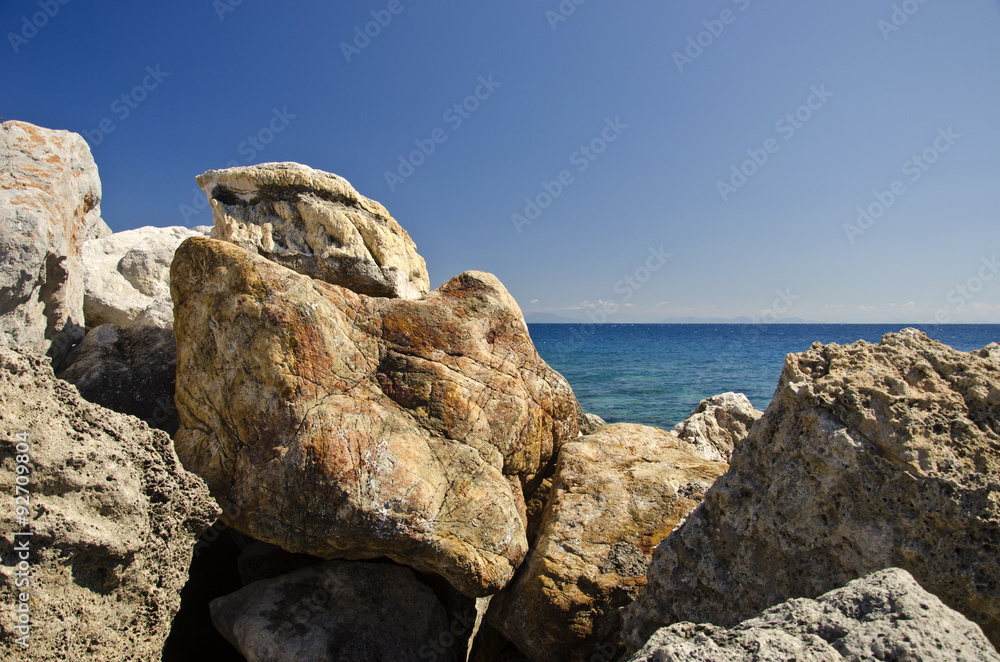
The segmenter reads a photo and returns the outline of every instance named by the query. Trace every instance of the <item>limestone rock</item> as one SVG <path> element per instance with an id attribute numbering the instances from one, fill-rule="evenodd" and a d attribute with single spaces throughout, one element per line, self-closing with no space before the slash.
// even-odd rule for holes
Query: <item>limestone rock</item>
<path id="1" fill-rule="evenodd" d="M 889 569 L 872 574 L 813 600 L 794 599 L 769 609 L 760 616 L 729 629 L 706 624 L 680 623 L 658 630 L 631 662 L 783 662 L 790 660 L 806 662 L 865 662 L 869 660 L 931 660 L 943 662 L 1000 662 L 1000 658 L 979 627 L 926 591 L 905 570 Z"/>
<path id="2" fill-rule="evenodd" d="M 452 662 L 456 659 L 449 649 L 438 653 L 431 647 L 449 630 L 444 609 L 431 590 L 416 579 L 412 570 L 395 565 L 329 561 L 272 579 L 255 582 L 230 595 L 214 600 L 211 605 L 212 618 L 220 632 L 251 662 L 353 662 L 379 660 L 406 662 L 430 659 Z"/>
<path id="3" fill-rule="evenodd" d="M 730 392 L 704 399 L 689 417 L 674 427 L 672 433 L 694 445 L 698 453 L 709 459 L 729 463 L 735 444 L 746 437 L 752 424 L 764 414 L 755 409 L 745 395 Z"/>
<path id="4" fill-rule="evenodd" d="M 86 142 L 79 135 L 65 131 L 53 131 L 22 122 L 11 121 L 0 124 L 0 344 L 19 347 L 51 357 L 57 367 L 72 346 L 84 337 L 83 286 L 79 247 L 86 239 L 108 235 L 110 230 L 100 217 L 101 186 L 96 166 Z"/>
<path id="5" fill-rule="evenodd" d="M 84 311 L 88 328 L 110 323 L 123 328 L 136 321 L 169 330 L 174 322 L 169 289 L 169 271 L 176 249 L 184 239 L 193 236 L 207 236 L 204 227 L 191 229 L 180 227 L 143 227 L 84 242 L 81 251 L 84 268 L 85 284 Z"/>
<path id="6" fill-rule="evenodd" d="M 489 614 L 490 622 L 536 662 L 584 662 L 596 656 L 608 660 L 618 659 L 619 609 L 631 603 L 646 583 L 646 567 L 654 547 L 699 503 L 707 489 L 728 466 L 704 459 L 687 443 L 658 428 L 627 424 L 612 424 L 562 447 L 537 542 L 511 584 L 494 597 Z"/>
<path id="7" fill-rule="evenodd" d="M 174 403 L 176 352 L 174 336 L 172 330 L 135 323 L 121 330 L 113 324 L 103 325 L 91 330 L 80 344 L 72 350 L 57 373 L 59 377 L 75 385 L 86 400 L 121 413 L 129 414 L 143 420 L 152 427 L 159 428 L 170 434 L 176 432 L 178 425 L 177 409 Z"/>
<path id="8" fill-rule="evenodd" d="M 559 446 L 578 435 L 572 393 L 566 382 L 537 356 L 517 305 L 494 276 L 473 271 L 456 277 L 422 300 L 373 298 L 308 278 L 231 244 L 192 237 L 179 247 L 171 272 L 178 354 L 176 399 L 181 423 L 174 442 L 185 465 L 206 479 L 224 509 L 226 522 L 248 535 L 290 551 L 328 558 L 366 559 L 385 556 L 423 572 L 441 575 L 468 596 L 493 594 L 505 584 L 526 553 L 523 487 L 550 465 Z"/>
<path id="9" fill-rule="evenodd" d="M 411 238 L 382 205 L 361 195 L 344 178 L 295 163 L 270 163 L 206 172 L 196 179 L 210 200 L 215 227 L 212 237 L 233 243 L 301 273 L 369 296 L 419 298 L 429 291 L 429 280 L 424 259 L 418 254 Z"/>
<path id="10" fill-rule="evenodd" d="M 994 644 L 1000 641 L 1000 454 L 1000 364 L 980 352 L 960 353 L 913 330 L 887 335 L 880 344 L 818 345 L 802 354 L 788 356 L 773 403 L 734 452 L 730 471 L 716 482 L 700 507 L 655 551 L 647 589 L 626 612 L 626 634 L 634 651 L 659 627 L 681 621 L 708 622 L 728 627 L 790 597 L 814 597 L 887 566 L 904 568 L 943 602 L 979 624 Z"/>
<path id="11" fill-rule="evenodd" d="M 7 651 L 18 651 L 13 595 L 29 594 L 31 660 L 103 660 L 108 662 L 158 659 L 186 583 L 195 539 L 220 513 L 203 482 L 180 466 L 169 437 L 137 420 L 83 401 L 74 387 L 54 377 L 44 358 L 0 347 L 0 481 L 0 490 L 10 498 L 10 506 L 0 509 L 0 586 L 9 606 L 0 611 L 0 640 Z M 28 527 L 15 521 L 14 494 L 19 439 L 14 435 L 24 430 L 29 438 Z M 19 558 L 14 546 L 28 540 L 30 547 L 30 586 L 16 586 Z M 29 530 L 31 538 L 15 537 L 13 533 Z"/>

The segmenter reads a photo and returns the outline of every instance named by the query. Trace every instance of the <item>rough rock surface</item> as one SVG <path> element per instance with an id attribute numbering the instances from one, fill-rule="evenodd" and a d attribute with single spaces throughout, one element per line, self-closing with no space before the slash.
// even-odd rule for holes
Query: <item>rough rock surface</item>
<path id="1" fill-rule="evenodd" d="M 353 662 L 379 660 L 405 662 L 430 659 L 455 662 L 455 656 L 447 649 L 438 654 L 431 646 L 449 630 L 445 611 L 431 590 L 416 579 L 412 570 L 395 565 L 329 561 L 272 579 L 255 582 L 230 595 L 214 600 L 211 605 L 212 619 L 221 633 L 251 662 Z"/>
<path id="2" fill-rule="evenodd" d="M 85 282 L 84 311 L 87 329 L 106 324 L 124 327 L 138 320 L 142 323 L 168 329 L 172 328 L 173 315 L 169 286 L 169 271 L 176 249 L 184 239 L 193 236 L 207 236 L 212 229 L 202 226 L 191 229 L 180 227 L 146 227 L 117 233 L 84 242 L 81 251 Z"/>
<path id="3" fill-rule="evenodd" d="M 729 392 L 702 400 L 691 415 L 673 428 L 672 433 L 695 446 L 697 452 L 708 459 L 724 462 L 730 462 L 735 444 L 746 437 L 752 424 L 764 414 L 755 409 L 745 395 Z"/>
<path id="4" fill-rule="evenodd" d="M 57 373 L 59 377 L 75 385 L 86 400 L 121 413 L 129 414 L 143 420 L 152 427 L 159 428 L 172 435 L 178 428 L 178 418 L 174 398 L 176 362 L 175 336 L 171 330 L 137 323 L 121 329 L 112 324 L 103 325 L 91 330 L 80 344 L 72 350 Z"/>
<path id="5" fill-rule="evenodd" d="M 234 243 L 303 274 L 371 296 L 418 298 L 429 292 L 429 280 L 424 259 L 418 254 L 411 238 L 382 205 L 361 195 L 344 178 L 295 163 L 270 163 L 208 172 L 196 178 L 212 204 L 215 227 L 212 237 Z"/>
<path id="6" fill-rule="evenodd" d="M 79 256 L 81 244 L 88 239 L 110 234 L 110 230 L 100 217 L 101 186 L 97 169 L 87 144 L 79 135 L 65 131 L 53 131 L 22 122 L 11 121 L 0 124 L 0 344 L 19 347 L 51 357 L 57 367 L 72 346 L 84 337 L 83 280 Z"/>
<path id="7" fill-rule="evenodd" d="M 632 602 L 646 582 L 646 567 L 654 547 L 700 502 L 706 490 L 724 473 L 728 465 L 708 460 L 694 452 L 690 445 L 662 429 L 630 424 L 612 424 L 562 447 L 538 538 L 528 558 L 511 583 L 493 599 L 489 613 L 490 622 L 536 662 L 584 662 L 596 656 L 607 660 L 618 659 L 619 610 Z"/>
<path id="8" fill-rule="evenodd" d="M 760 616 L 729 629 L 706 624 L 680 623 L 658 630 L 631 662 L 784 662 L 790 660 L 805 662 L 866 662 L 870 660 L 931 660 L 943 662 L 1000 662 L 1000 658 L 979 627 L 926 591 L 905 570 L 889 569 L 864 577 L 814 600 L 794 599 L 769 609 Z"/>
<path id="9" fill-rule="evenodd" d="M 18 652 L 14 596 L 27 592 L 31 611 L 30 656 L 32 660 L 157 660 L 179 606 L 181 590 L 187 580 L 195 539 L 220 513 L 202 480 L 182 469 L 168 436 L 129 416 L 118 414 L 84 401 L 72 386 L 54 377 L 44 358 L 0 347 L 0 490 L 10 498 L 10 506 L 0 509 L 0 588 L 7 605 L 0 612 L 0 647 Z M 27 528 L 16 522 L 14 505 L 16 465 L 23 454 L 29 467 Z M 15 587 L 18 555 L 14 548 L 26 539 L 12 534 L 30 529 L 30 587 Z M 19 453 L 17 432 L 28 432 L 29 453 Z"/>
<path id="10" fill-rule="evenodd" d="M 585 413 L 583 421 L 581 425 L 581 432 L 584 434 L 591 434 L 595 432 L 608 424 L 600 417 L 594 414 L 589 413 Z"/>
<path id="11" fill-rule="evenodd" d="M 573 394 L 565 380 L 538 358 L 517 305 L 494 276 L 473 271 L 456 277 L 422 300 L 373 298 L 308 278 L 231 244 L 193 237 L 180 246 L 171 271 L 178 353 L 176 398 L 181 424 L 174 441 L 185 466 L 205 478 L 224 509 L 226 522 L 248 535 L 291 551 L 323 557 L 361 559 L 385 556 L 423 572 L 442 575 L 467 596 L 484 596 L 501 589 L 526 554 L 523 486 L 550 465 L 560 444 L 578 436 Z"/>
<path id="12" fill-rule="evenodd" d="M 805 353 L 788 356 L 773 403 L 734 453 L 730 471 L 716 482 L 700 507 L 655 551 L 647 589 L 626 612 L 626 634 L 634 651 L 659 627 L 681 621 L 708 622 L 729 627 L 791 597 L 814 597 L 884 567 L 902 567 L 946 604 L 979 624 L 996 646 L 1000 638 L 1000 364 L 986 351 L 958 352 L 912 329 L 886 336 L 881 344 L 817 345 Z"/>

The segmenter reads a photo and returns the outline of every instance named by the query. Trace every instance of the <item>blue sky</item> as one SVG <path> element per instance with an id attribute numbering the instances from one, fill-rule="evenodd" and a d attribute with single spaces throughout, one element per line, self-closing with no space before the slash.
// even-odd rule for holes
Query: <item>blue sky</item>
<path id="1" fill-rule="evenodd" d="M 382 0 L 349 3 L 207 0 L 128 4 L 0 0 L 0 116 L 87 135 L 102 175 L 104 217 L 112 228 L 210 224 L 211 216 L 194 191 L 196 174 L 235 163 L 295 161 L 340 174 L 364 194 L 383 203 L 410 233 L 428 264 L 433 287 L 469 268 L 495 272 L 527 312 L 621 322 L 700 317 L 800 318 L 828 322 L 1000 322 L 1000 163 L 1000 1 L 839 0 L 835 2 L 732 0 L 610 3 L 604 0 L 477 3 Z"/>

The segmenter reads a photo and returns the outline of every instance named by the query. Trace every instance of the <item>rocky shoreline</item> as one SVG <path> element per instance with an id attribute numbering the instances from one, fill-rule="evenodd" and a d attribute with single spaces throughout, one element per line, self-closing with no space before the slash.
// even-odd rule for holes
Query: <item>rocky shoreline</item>
<path id="1" fill-rule="evenodd" d="M 1000 660 L 1000 345 L 961 353 L 908 328 L 877 344 L 821 345 L 788 357 L 771 406 L 759 413 L 740 393 L 710 397 L 673 430 L 604 422 L 582 410 L 566 380 L 538 357 L 519 306 L 495 276 L 471 270 L 431 291 L 426 266 L 409 235 L 387 210 L 335 175 L 288 162 L 208 172 L 197 178 L 213 210 L 213 228 L 144 228 L 113 234 L 100 217 L 101 185 L 93 159 L 82 137 L 9 121 L 0 127 L 0 482 L 11 503 L 0 510 L 0 636 L 7 660 L 413 660 L 558 662 L 889 659 Z"/>

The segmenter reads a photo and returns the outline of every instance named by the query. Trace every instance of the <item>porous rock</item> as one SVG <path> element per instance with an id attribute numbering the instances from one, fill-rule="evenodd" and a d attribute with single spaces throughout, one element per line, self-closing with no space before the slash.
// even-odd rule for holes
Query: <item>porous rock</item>
<path id="1" fill-rule="evenodd" d="M 269 163 L 252 166 L 209 171 L 196 178 L 211 202 L 215 227 L 212 237 L 234 243 L 303 274 L 371 296 L 418 298 L 429 292 L 429 280 L 425 263 L 408 234 L 382 205 L 361 195 L 344 178 L 295 163 Z"/>
<path id="2" fill-rule="evenodd" d="M 764 414 L 754 408 L 744 394 L 730 392 L 703 399 L 689 417 L 674 427 L 672 433 L 692 444 L 698 453 L 709 459 L 722 462 L 729 462 L 735 445 L 746 437 L 752 424 Z"/>
<path id="3" fill-rule="evenodd" d="M 884 337 L 881 344 L 815 345 L 807 352 L 788 356 L 773 402 L 734 453 L 730 471 L 716 482 L 699 508 L 655 551 L 647 589 L 625 613 L 625 634 L 634 651 L 658 628 L 682 621 L 731 626 L 791 597 L 815 597 L 879 569 L 899 566 L 912 574 L 924 588 L 980 626 L 995 645 L 1000 639 L 1000 365 L 987 351 L 958 352 L 910 328 Z"/>
<path id="4" fill-rule="evenodd" d="M 227 242 L 192 237 L 180 246 L 171 271 L 178 353 L 176 398 L 181 424 L 174 442 L 186 466 L 205 478 L 224 509 L 227 522 L 248 535 L 290 551 L 328 558 L 364 559 L 386 556 L 420 571 L 443 576 L 464 594 L 475 597 L 493 594 L 505 584 L 526 553 L 523 492 L 552 461 L 559 445 L 578 435 L 572 393 L 565 380 L 538 358 L 517 305 L 494 276 L 474 271 L 458 276 L 422 300 L 374 298 L 305 277 Z"/>
<path id="5" fill-rule="evenodd" d="M 631 424 L 614 424 L 562 446 L 538 536 L 531 553 L 510 584 L 492 600 L 489 621 L 536 662 L 582 662 L 594 659 L 615 660 L 619 654 L 620 609 L 633 601 L 646 583 L 646 567 L 654 547 L 701 501 L 704 493 L 728 466 L 697 455 L 688 443 L 661 429 Z"/>
<path id="6" fill-rule="evenodd" d="M 257 581 L 230 595 L 214 600 L 211 604 L 212 619 L 219 631 L 251 662 L 356 662 L 364 660 L 397 660 L 401 662 L 435 659 L 445 662 L 457 662 L 450 648 L 438 645 L 448 631 L 446 612 L 431 590 L 417 580 L 412 570 L 395 565 L 337 561 L 329 561 L 271 579 Z"/>
<path id="7" fill-rule="evenodd" d="M 11 500 L 10 507 L 0 508 L 0 586 L 8 604 L 0 613 L 0 640 L 6 651 L 24 651 L 34 660 L 103 660 L 108 662 L 159 659 L 187 579 L 195 539 L 220 514 L 203 481 L 183 469 L 165 432 L 150 430 L 143 422 L 84 401 L 73 386 L 55 378 L 44 357 L 0 347 L 0 488 Z M 31 632 L 18 631 L 14 600 L 23 593 L 30 611 Z M 16 466 L 28 466 L 27 482 L 18 481 L 27 515 L 17 515 L 14 507 Z M 28 584 L 23 583 L 21 547 L 28 543 Z M 27 633 L 27 650 L 14 642 Z M 31 536 L 15 536 L 15 532 L 30 532 Z"/>
<path id="8" fill-rule="evenodd" d="M 821 662 L 866 662 L 870 660 L 933 660 L 937 662 L 999 662 L 1000 658 L 979 627 L 926 591 L 904 570 L 893 568 L 874 573 L 815 599 L 793 599 L 767 610 L 759 617 L 745 621 L 729 629 L 709 624 L 680 623 L 658 630 L 630 662 Z"/>
<path id="9" fill-rule="evenodd" d="M 45 129 L 23 122 L 10 121 L 0 124 L 0 344 L 51 356 L 53 365 L 58 366 L 72 346 L 84 337 L 83 295 L 84 289 L 80 252 L 81 244 L 88 239 L 110 234 L 110 230 L 100 217 L 101 185 L 91 152 L 83 138 L 74 133 Z"/>

